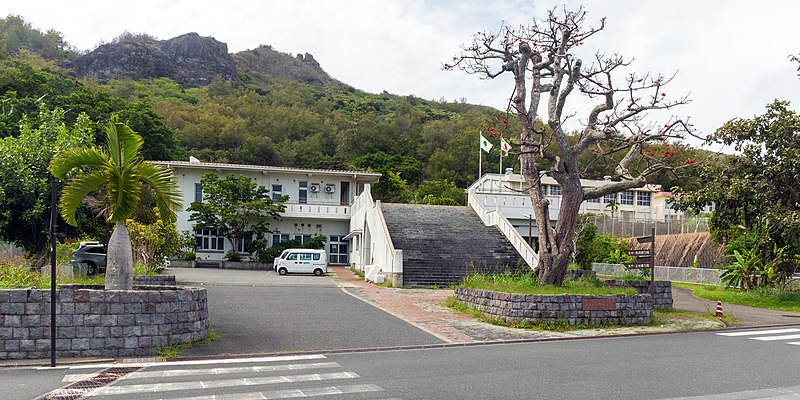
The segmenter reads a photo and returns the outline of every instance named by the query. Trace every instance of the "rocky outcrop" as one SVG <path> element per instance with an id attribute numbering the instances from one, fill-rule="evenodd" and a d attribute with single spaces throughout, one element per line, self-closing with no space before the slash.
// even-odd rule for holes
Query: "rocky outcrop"
<path id="1" fill-rule="evenodd" d="M 295 81 L 301 83 L 324 86 L 329 85 L 338 85 L 337 81 L 330 77 L 320 66 L 319 62 L 310 53 L 298 54 L 294 57 L 290 54 L 280 52 L 275 50 L 270 46 L 261 46 L 257 48 L 240 52 L 233 55 L 242 78 L 245 83 L 251 83 L 263 87 L 274 83 Z"/>
<path id="2" fill-rule="evenodd" d="M 236 65 L 232 56 L 228 53 L 227 44 L 218 41 L 211 37 L 202 37 L 196 33 L 189 33 L 168 40 L 158 41 L 126 41 L 101 45 L 93 51 L 74 60 L 70 66 L 76 75 L 83 77 L 91 76 L 103 80 L 111 78 L 124 78 L 143 79 L 168 77 L 185 86 L 198 87 L 210 84 L 217 77 L 238 83 Z"/>

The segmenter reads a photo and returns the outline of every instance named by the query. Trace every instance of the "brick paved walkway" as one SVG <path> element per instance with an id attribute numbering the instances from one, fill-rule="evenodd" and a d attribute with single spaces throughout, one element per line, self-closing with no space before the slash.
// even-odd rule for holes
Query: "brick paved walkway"
<path id="1" fill-rule="evenodd" d="M 693 321 L 656 326 L 633 326 L 629 327 L 586 329 L 563 332 L 516 329 L 488 324 L 464 314 L 456 312 L 442 304 L 448 297 L 453 296 L 453 291 L 448 289 L 400 289 L 381 286 L 366 282 L 352 273 L 349 269 L 342 267 L 333 267 L 331 275 L 342 289 L 348 293 L 372 304 L 410 323 L 448 343 L 466 343 L 528 339 L 542 339 L 612 335 L 722 328 L 723 324 L 716 321 Z"/>
<path id="2" fill-rule="evenodd" d="M 361 298 L 449 343 L 466 343 L 478 341 L 454 327 L 451 321 L 467 320 L 471 317 L 455 312 L 441 304 L 448 298 L 453 295 L 453 291 L 445 289 L 436 290 L 424 289 L 400 289 L 384 287 L 369 283 L 355 275 L 348 269 L 342 267 L 332 267 L 339 281 L 346 284 L 342 285 L 348 293 Z M 348 287 L 358 289 L 348 291 Z"/>

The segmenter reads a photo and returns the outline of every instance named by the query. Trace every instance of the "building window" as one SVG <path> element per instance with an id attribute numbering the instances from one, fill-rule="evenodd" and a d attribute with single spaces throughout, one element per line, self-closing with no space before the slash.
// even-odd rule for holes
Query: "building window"
<path id="1" fill-rule="evenodd" d="M 349 247 L 347 242 L 341 238 L 343 236 L 337 236 L 331 235 L 329 242 L 329 260 L 330 264 L 349 264 Z"/>
<path id="2" fill-rule="evenodd" d="M 244 253 L 248 254 L 251 253 L 252 246 L 252 235 L 244 235 L 243 237 L 238 240 L 236 251 L 240 253 Z"/>
<path id="3" fill-rule="evenodd" d="M 612 201 L 616 201 L 616 194 L 609 194 L 603 196 L 603 203 L 611 203 Z"/>
<path id="4" fill-rule="evenodd" d="M 547 195 L 548 194 L 548 190 L 547 185 L 541 185 L 541 190 L 543 195 Z"/>
<path id="5" fill-rule="evenodd" d="M 218 230 L 213 229 L 196 230 L 196 249 L 199 251 L 224 251 L 224 238 L 219 235 Z"/>
<path id="6" fill-rule="evenodd" d="M 637 192 L 637 205 L 640 206 L 651 206 L 651 193 L 649 192 Z"/>
<path id="7" fill-rule="evenodd" d="M 586 201 L 590 203 L 598 203 L 600 202 L 600 198 L 593 198 L 591 199 L 587 199 Z"/>
<path id="8" fill-rule="evenodd" d="M 271 192 L 272 192 L 272 200 L 274 201 L 278 201 L 278 197 L 282 196 L 282 185 L 277 185 L 273 184 Z"/>
<path id="9" fill-rule="evenodd" d="M 307 244 L 311 237 L 311 235 L 307 235 L 298 234 L 294 235 L 293 236 L 293 240 L 297 241 L 305 245 L 306 244 Z"/>
<path id="10" fill-rule="evenodd" d="M 194 201 L 198 202 L 202 202 L 202 186 L 199 182 L 194 184 L 195 193 L 194 197 Z"/>
<path id="11" fill-rule="evenodd" d="M 633 205 L 634 203 L 634 192 L 632 191 L 624 191 L 620 193 L 620 204 L 625 205 Z"/>
<path id="12" fill-rule="evenodd" d="M 558 185 L 551 185 L 550 188 L 550 194 L 553 195 L 561 195 L 562 193 L 561 187 Z"/>
<path id="13" fill-rule="evenodd" d="M 273 234 L 272 237 L 272 243 L 273 247 L 276 244 L 287 242 L 291 239 L 289 234 Z"/>
<path id="14" fill-rule="evenodd" d="M 307 203 L 308 195 L 308 182 L 306 181 L 300 181 L 299 184 L 299 191 L 298 202 L 301 204 L 305 204 Z"/>

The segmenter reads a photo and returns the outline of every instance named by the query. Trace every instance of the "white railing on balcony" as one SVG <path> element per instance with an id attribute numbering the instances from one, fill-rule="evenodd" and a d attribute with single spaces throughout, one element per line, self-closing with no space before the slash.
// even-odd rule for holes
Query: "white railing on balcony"
<path id="1" fill-rule="evenodd" d="M 349 219 L 351 211 L 349 205 L 321 204 L 313 204 L 285 203 L 285 211 L 281 216 L 288 217 L 307 217 L 322 218 L 345 219 Z"/>
<path id="2" fill-rule="evenodd" d="M 481 202 L 473 191 L 468 191 L 468 204 L 476 213 L 486 226 L 495 226 L 499 229 L 529 266 L 533 269 L 538 263 L 538 256 L 526 241 L 506 218 L 501 213 L 496 210 L 489 211 Z"/>

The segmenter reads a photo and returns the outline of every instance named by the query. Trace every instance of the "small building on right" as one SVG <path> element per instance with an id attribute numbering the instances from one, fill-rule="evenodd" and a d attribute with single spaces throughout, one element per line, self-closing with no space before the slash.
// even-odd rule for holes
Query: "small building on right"
<path id="1" fill-rule="evenodd" d="M 644 226 L 661 224 L 665 226 L 671 222 L 685 221 L 690 218 L 682 212 L 672 208 L 671 201 L 673 194 L 662 190 L 660 185 L 648 184 L 642 187 L 604 196 L 600 198 L 586 200 L 581 204 L 580 213 L 594 214 L 598 217 L 597 225 L 602 229 L 604 224 L 611 226 L 615 223 L 619 225 L 619 233 L 624 234 L 637 235 L 639 230 L 646 232 Z M 534 242 L 538 234 L 531 204 L 522 175 L 513 172 L 508 168 L 504 174 L 485 174 L 467 189 L 468 197 L 472 203 L 478 202 L 486 211 L 495 211 L 501 215 L 528 241 Z M 543 176 L 540 181 L 543 191 L 550 202 L 550 218 L 554 223 L 558 218 L 561 199 L 561 189 L 555 179 L 549 176 Z M 581 179 L 581 185 L 585 188 L 598 187 L 611 182 L 610 177 L 603 180 Z M 704 222 L 692 216 L 693 222 Z"/>

